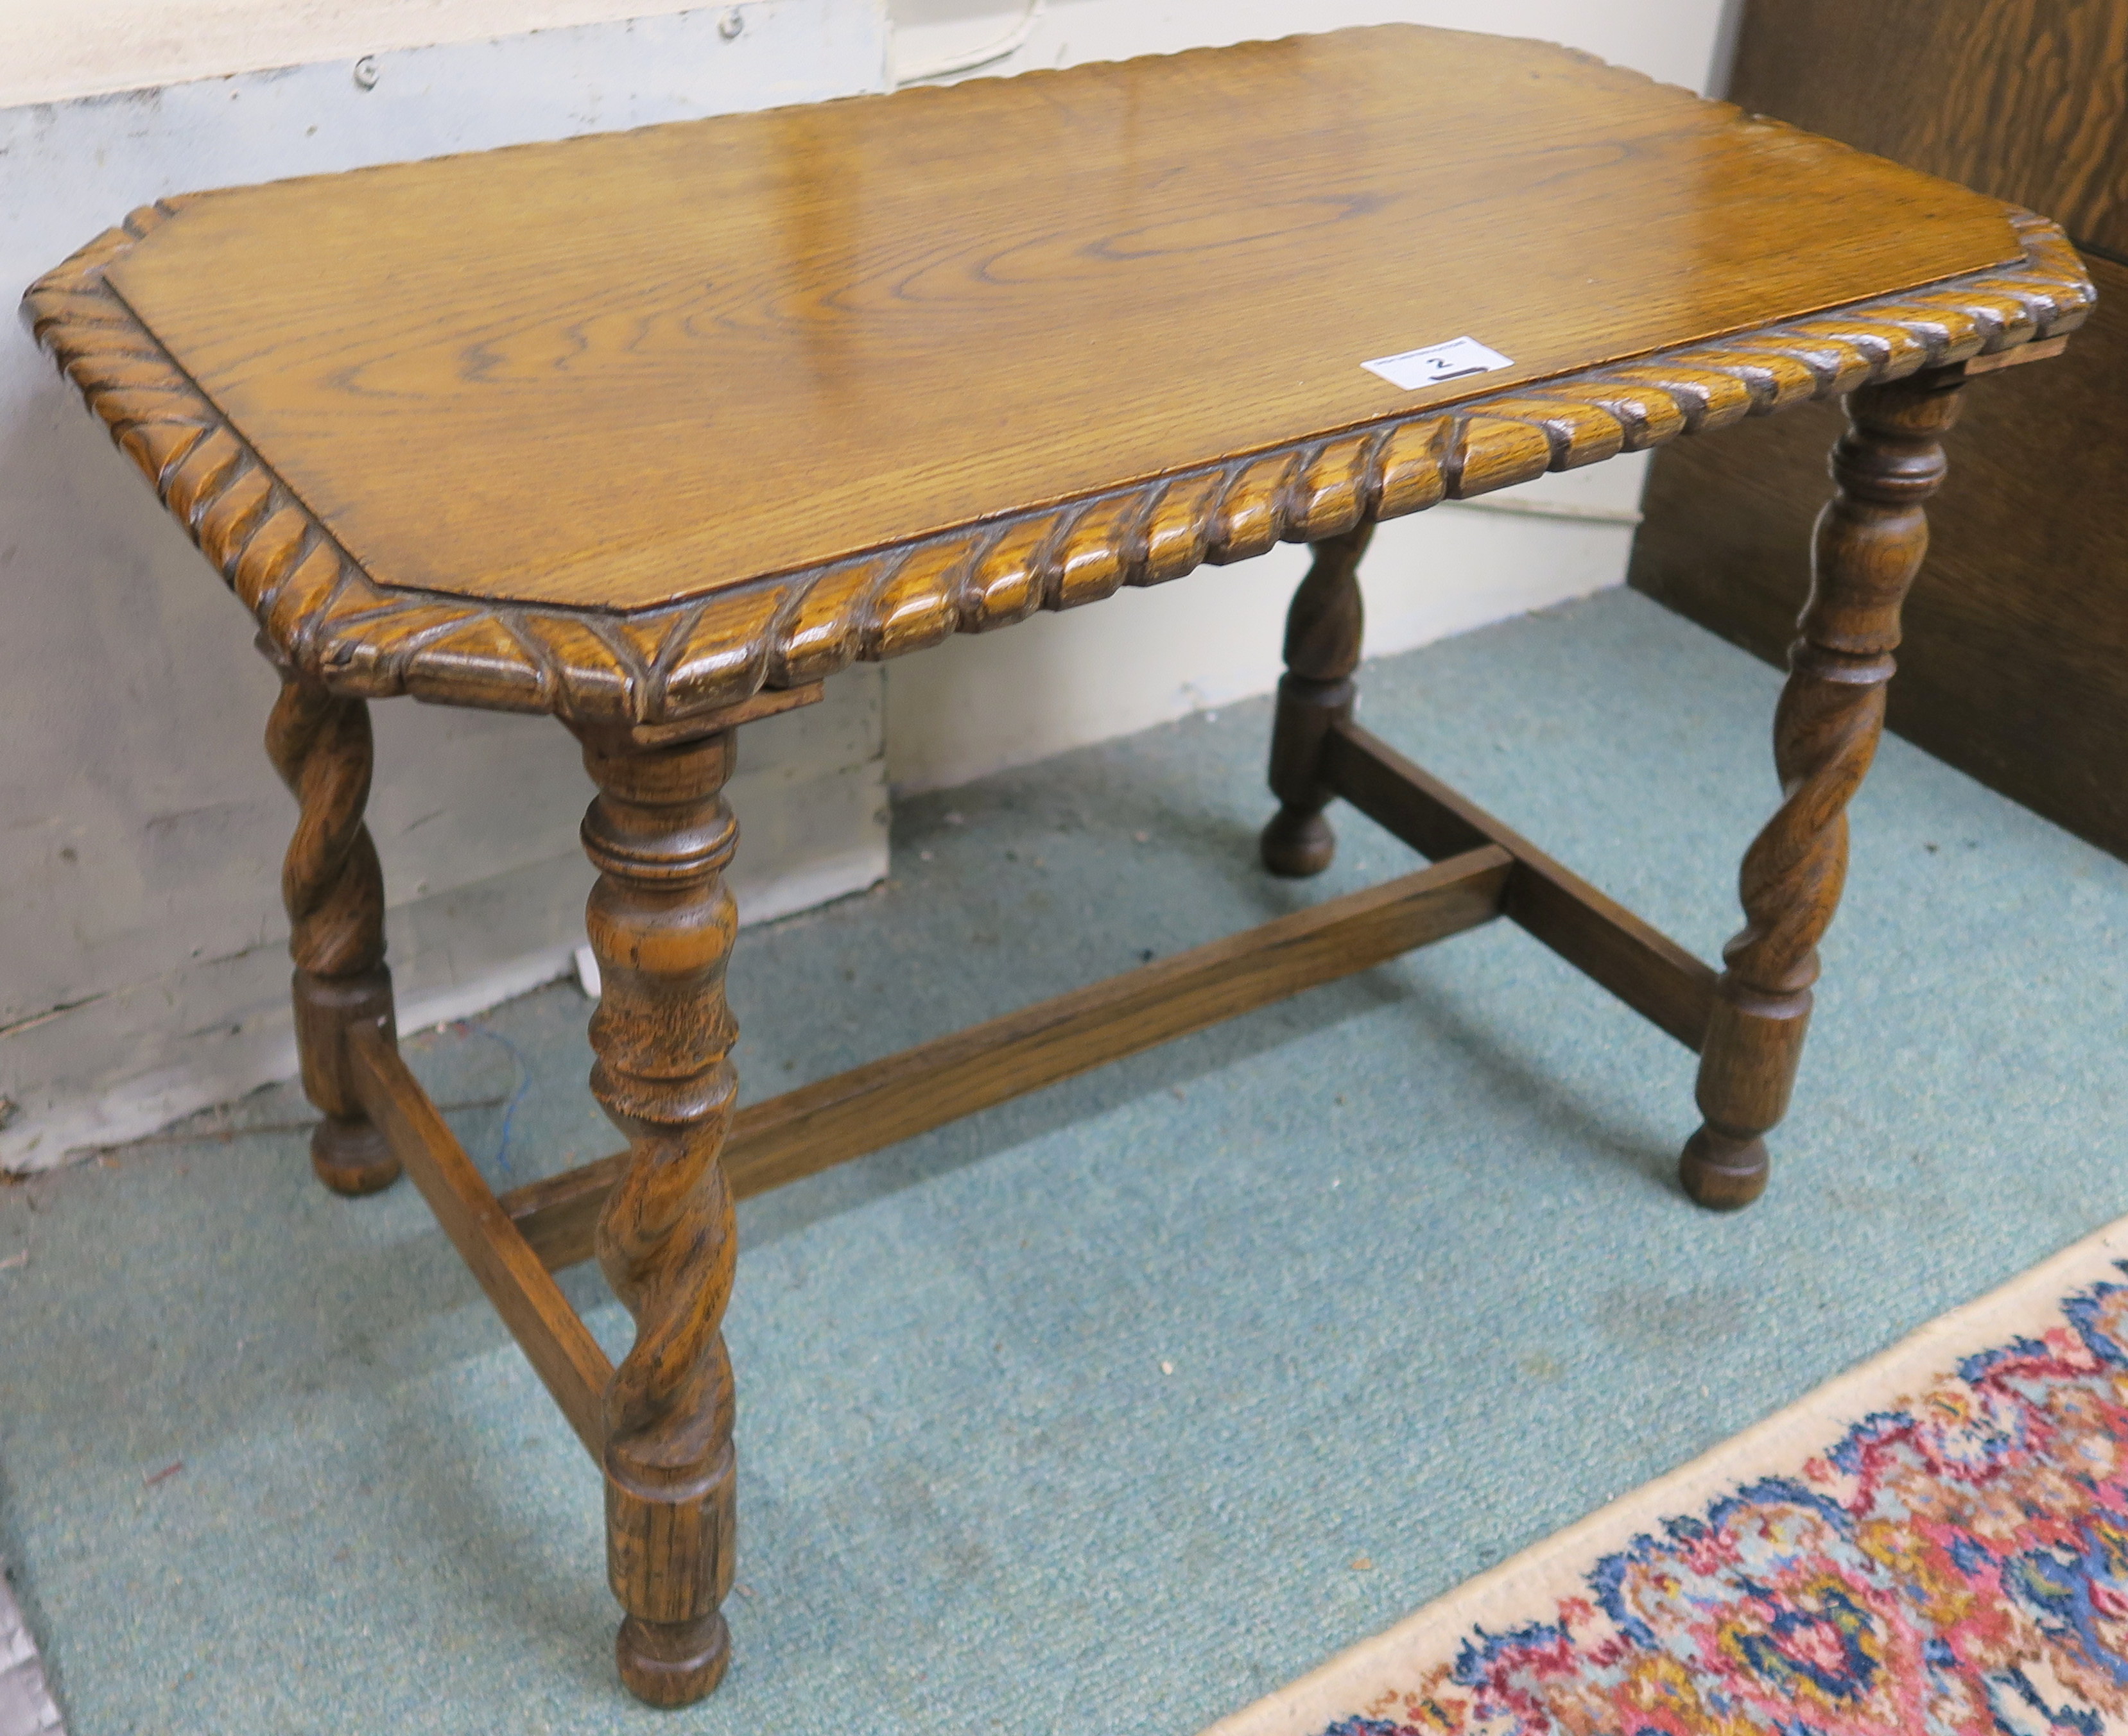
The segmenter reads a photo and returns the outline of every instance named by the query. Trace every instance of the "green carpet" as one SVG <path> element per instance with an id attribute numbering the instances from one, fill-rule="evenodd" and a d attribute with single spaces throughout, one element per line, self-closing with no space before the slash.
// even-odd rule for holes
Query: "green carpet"
<path id="1" fill-rule="evenodd" d="M 2128 869 L 1894 740 L 1855 809 L 1855 856 L 1802 1080 L 1765 1200 L 1734 1217 L 1697 1212 L 1671 1179 L 1691 1110 L 1692 1058 L 1503 923 L 748 1203 L 729 1336 L 739 1375 L 742 1544 L 732 1676 L 713 1701 L 677 1716 L 636 1708 L 613 1681 L 596 1477 L 411 1188 L 349 1204 L 310 1181 L 297 1093 L 280 1088 L 115 1157 L 0 1191 L 0 1545 L 77 1736 L 203 1732 L 1190 1732 L 2128 1209 L 2121 1105 L 2128 1074 Z M 898 807 L 894 880 L 876 893 L 743 936 L 731 975 L 748 1095 L 773 1091 L 1407 868 L 1408 854 L 1347 810 L 1338 866 L 1298 888 L 1255 870 L 1268 704 L 1254 702 Z M 1376 729 L 1707 956 L 1735 926 L 1734 865 L 1774 799 L 1767 740 L 1776 676 L 1636 595 L 1621 592 L 1369 666 L 1362 715 Z M 474 1155 L 498 1181 L 526 1179 L 617 1144 L 583 1092 L 585 1003 L 558 986 L 408 1048 Z M 587 1269 L 567 1281 L 612 1349 L 626 1320 Z"/>

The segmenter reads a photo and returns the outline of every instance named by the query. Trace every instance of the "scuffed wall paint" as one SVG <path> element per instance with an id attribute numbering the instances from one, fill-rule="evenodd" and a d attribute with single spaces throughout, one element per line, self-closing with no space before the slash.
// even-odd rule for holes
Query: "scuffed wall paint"
<path id="1" fill-rule="evenodd" d="M 18 326 L 0 327 L 0 1089 L 17 1107 L 0 1136 L 0 1165 L 38 1167 L 83 1144 L 125 1138 L 292 1071 L 278 866 L 294 812 L 259 747 L 275 684 L 234 600 Z M 719 29 L 724 7 L 378 56 L 374 88 L 361 88 L 342 62 L 0 111 L 0 287 L 12 294 L 131 206 L 169 192 L 844 94 L 880 85 L 885 24 L 872 0 L 758 0 L 735 37 Z M 558 972 L 577 938 L 589 875 L 574 838 L 588 790 L 572 739 L 552 721 L 423 707 L 405 700 L 375 706 L 378 773 L 370 813 L 388 879 L 392 959 L 409 1026 L 471 1010 Z M 734 885 L 749 919 L 862 886 L 886 871 L 881 684 L 869 670 L 839 684 L 829 702 L 748 731 L 732 798 L 745 835 Z"/>
<path id="2" fill-rule="evenodd" d="M 0 0 L 0 107 L 74 98 L 436 45 L 465 42 L 688 11 L 687 0 Z M 749 12 L 762 0 L 749 0 L 732 11 Z"/>

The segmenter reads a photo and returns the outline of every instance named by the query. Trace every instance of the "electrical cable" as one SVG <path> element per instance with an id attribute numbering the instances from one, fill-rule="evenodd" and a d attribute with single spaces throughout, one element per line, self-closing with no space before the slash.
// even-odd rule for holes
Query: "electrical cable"
<path id="1" fill-rule="evenodd" d="M 493 1161 L 505 1178 L 515 1181 L 515 1173 L 508 1156 L 515 1113 L 532 1085 L 533 1072 L 529 1060 L 515 1043 L 485 1024 L 467 1022 L 459 1027 L 495 1041 L 508 1051 L 515 1065 L 516 1079 L 504 1110 L 497 1145 Z"/>

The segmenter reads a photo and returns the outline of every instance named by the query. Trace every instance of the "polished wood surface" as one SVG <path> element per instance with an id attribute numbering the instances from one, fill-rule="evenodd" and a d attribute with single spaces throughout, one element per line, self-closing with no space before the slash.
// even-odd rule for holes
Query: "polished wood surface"
<path id="1" fill-rule="evenodd" d="M 732 1192 L 739 1199 L 790 1183 L 984 1109 L 1483 924 L 1499 914 L 1510 859 L 1483 843 L 1435 866 L 1324 903 L 755 1104 L 739 1112 L 724 1160 Z M 589 1258 L 596 1212 L 628 1162 L 625 1153 L 515 1189 L 501 1202 L 530 1244 L 553 1266 Z"/>
<path id="2" fill-rule="evenodd" d="M 376 581 L 482 598 L 637 609 L 1114 486 L 2014 261 L 2021 251 L 1995 202 L 1546 45 L 1399 25 L 962 84 L 197 195 L 112 270 L 117 292 L 272 469 Z M 1469 334 L 1514 360 L 1511 369 L 1406 393 L 1360 364 Z"/>
<path id="3" fill-rule="evenodd" d="M 1291 878 L 1323 872 L 1334 856 L 1335 835 L 1323 810 L 1341 795 L 1404 842 L 1437 861 L 1489 847 L 1506 852 L 1513 866 L 1501 897 L 1500 911 L 1689 1048 L 1698 1048 L 1707 1024 L 1714 979 L 1707 965 L 1354 722 L 1355 684 L 1364 638 L 1364 609 L 1357 571 L 1373 530 L 1371 522 L 1319 543 L 1289 610 L 1284 650 L 1286 669 L 1277 690 L 1267 782 L 1280 804 L 1260 837 L 1260 856 L 1270 872 Z"/>
<path id="4" fill-rule="evenodd" d="M 1730 96 L 1750 108 L 2049 215 L 2083 246 L 2128 261 L 2128 0 L 1750 0 L 1740 31 Z"/>
<path id="5" fill-rule="evenodd" d="M 1945 440 L 1955 480 L 1930 510 L 1936 534 L 1907 605 L 1900 675 L 1889 692 L 1888 726 L 1931 752 L 2119 856 L 2128 857 L 2128 513 L 2107 505 L 2128 500 L 2128 442 L 2111 433 L 2128 399 L 2128 268 L 2092 259 L 2099 306 L 2061 363 L 2016 369 L 1974 383 L 1964 415 Z M 1665 455 L 1652 472 L 1631 573 L 1635 586 L 1772 662 L 1783 657 L 1809 582 L 1803 550 L 1841 413 L 1827 404 Z"/>
<path id="6" fill-rule="evenodd" d="M 733 1374 L 720 1330 L 734 1272 L 734 1199 L 1505 914 L 1701 1056 L 1702 1128 L 1683 1176 L 1703 1204 L 1742 1204 L 1765 1181 L 1762 1133 L 1779 1117 L 1844 859 L 1843 809 L 1867 761 L 1952 394 L 1968 372 L 2054 352 L 2091 311 L 2089 277 L 2045 220 L 1553 48 L 1397 26 L 664 128 L 175 200 L 138 211 L 31 287 L 31 327 L 257 621 L 285 681 L 268 747 L 302 806 L 287 876 L 306 1084 L 327 1116 L 319 1173 L 349 1192 L 409 1172 L 603 1468 L 621 1680 L 654 1705 L 696 1700 L 724 1674 L 735 1539 Z M 735 1117 L 727 965 L 734 726 L 808 701 L 839 670 L 1266 552 L 1280 539 L 1321 544 L 1290 616 L 1263 856 L 1279 872 L 1314 872 L 1334 845 L 1323 810 L 1341 795 L 1437 861 L 1433 867 L 819 1083 Z M 1784 802 L 1745 863 L 1746 927 L 1717 974 L 1352 722 L 1362 618 L 1355 570 L 1376 520 L 1842 396 L 1855 414 L 1776 741 Z M 604 979 L 591 1086 L 629 1150 L 497 1201 L 396 1054 L 375 856 L 364 831 L 368 698 L 394 695 L 563 716 L 598 788 L 582 835 L 598 874 L 587 923 Z M 628 1354 L 610 1368 L 545 1270 L 593 1250 L 635 1324 Z M 1360 363 L 1467 334 L 1514 358 L 1503 369 L 1405 392 Z"/>
<path id="7" fill-rule="evenodd" d="M 1259 837 L 1259 855 L 1268 871 L 1288 878 L 1307 877 L 1326 870 L 1335 854 L 1335 833 L 1323 812 L 1337 792 L 1322 774 L 1324 743 L 1332 725 L 1351 719 L 1356 693 L 1351 678 L 1361 659 L 1364 634 L 1364 605 L 1356 573 L 1375 526 L 1369 519 L 1349 532 L 1315 543 L 1311 564 L 1290 605 L 1283 648 L 1285 669 L 1276 691 L 1269 782 L 1281 804 Z"/>
<path id="8" fill-rule="evenodd" d="M 604 1444 L 603 1398 L 613 1370 L 601 1349 L 496 1202 L 470 1159 L 400 1056 L 389 1029 L 371 1021 L 351 1027 L 348 1045 L 350 1078 L 369 1117 L 384 1133 L 430 1209 L 588 1451 L 597 1459 Z"/>

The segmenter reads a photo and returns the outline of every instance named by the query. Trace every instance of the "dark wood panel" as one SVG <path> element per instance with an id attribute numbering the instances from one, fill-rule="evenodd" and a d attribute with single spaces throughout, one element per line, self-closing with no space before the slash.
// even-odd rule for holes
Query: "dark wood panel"
<path id="1" fill-rule="evenodd" d="M 1506 852 L 1484 842 L 1435 866 L 1306 909 L 815 1083 L 740 1111 L 723 1159 L 734 1195 L 742 1198 L 834 1166 L 974 1112 L 1482 924 L 1498 916 L 1512 861 Z M 599 1209 L 625 1164 L 623 1154 L 525 1186 L 501 1197 L 501 1205 L 539 1257 L 556 1269 L 590 1257 Z"/>
<path id="2" fill-rule="evenodd" d="M 1741 35 L 1730 95 L 1744 106 L 2025 206 L 2056 219 L 2083 244 L 2128 259 L 2128 0 L 1750 0 Z"/>
<path id="3" fill-rule="evenodd" d="M 2060 359 L 1976 379 L 1967 389 L 1967 414 L 1946 439 L 1950 477 L 1931 509 L 1931 552 L 1908 602 L 1899 672 L 1890 690 L 1889 723 L 1899 733 L 2115 854 L 2128 856 L 2128 443 L 2120 421 L 2128 396 L 2128 268 L 2095 260 L 2099 309 Z M 1634 586 L 1771 661 L 1783 657 L 1807 589 L 1810 524 L 1829 491 L 1825 457 L 1841 426 L 1840 410 L 1829 403 L 1670 448 L 1655 464 L 1631 572 Z"/>

